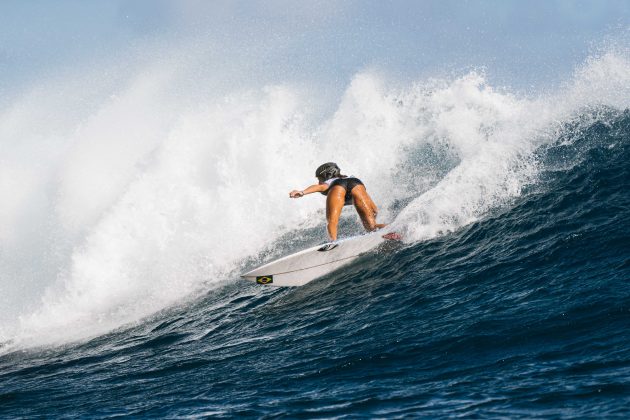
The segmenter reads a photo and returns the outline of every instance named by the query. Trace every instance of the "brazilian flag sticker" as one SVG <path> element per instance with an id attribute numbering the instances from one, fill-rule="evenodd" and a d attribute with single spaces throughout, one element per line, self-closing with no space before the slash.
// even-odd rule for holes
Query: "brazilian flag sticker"
<path id="1" fill-rule="evenodd" d="M 259 284 L 268 284 L 273 283 L 273 275 L 270 275 L 266 276 L 257 276 L 256 278 L 256 282 Z"/>

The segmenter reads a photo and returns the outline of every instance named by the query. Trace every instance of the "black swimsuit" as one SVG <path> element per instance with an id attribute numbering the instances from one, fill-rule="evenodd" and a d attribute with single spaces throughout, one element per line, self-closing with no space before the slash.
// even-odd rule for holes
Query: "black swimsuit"
<path id="1" fill-rule="evenodd" d="M 358 185 L 364 185 L 360 179 L 353 177 L 346 177 L 344 178 L 339 178 L 335 180 L 330 184 L 329 188 L 325 191 L 321 192 L 323 195 L 327 195 L 330 190 L 333 186 L 339 185 L 343 187 L 346 191 L 345 197 L 345 201 L 344 205 L 349 205 L 353 204 L 352 194 L 351 193 L 352 189 Z"/>

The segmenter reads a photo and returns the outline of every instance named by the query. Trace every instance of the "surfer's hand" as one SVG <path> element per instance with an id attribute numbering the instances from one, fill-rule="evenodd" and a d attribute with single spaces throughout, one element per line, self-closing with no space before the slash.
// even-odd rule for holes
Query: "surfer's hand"
<path id="1" fill-rule="evenodd" d="M 303 191 L 292 190 L 289 195 L 291 199 L 292 198 L 299 198 L 303 196 L 304 195 Z"/>

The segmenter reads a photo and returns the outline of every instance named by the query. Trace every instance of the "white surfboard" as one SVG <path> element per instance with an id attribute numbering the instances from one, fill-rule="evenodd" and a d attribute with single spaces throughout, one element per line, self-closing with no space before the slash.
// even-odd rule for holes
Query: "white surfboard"
<path id="1" fill-rule="evenodd" d="M 301 286 L 315 279 L 330 273 L 350 263 L 366 252 L 389 240 L 400 240 L 400 235 L 383 231 L 378 231 L 364 235 L 345 239 L 316 246 L 276 260 L 241 275 L 242 278 L 261 284 L 282 287 L 290 287 Z"/>

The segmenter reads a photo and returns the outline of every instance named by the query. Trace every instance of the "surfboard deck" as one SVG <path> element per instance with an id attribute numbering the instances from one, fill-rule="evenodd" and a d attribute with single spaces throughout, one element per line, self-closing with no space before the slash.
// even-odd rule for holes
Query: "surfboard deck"
<path id="1" fill-rule="evenodd" d="M 241 275 L 242 278 L 259 284 L 280 287 L 294 287 L 301 286 L 332 272 L 350 263 L 358 258 L 363 254 L 386 242 L 401 240 L 401 236 L 394 232 L 377 231 L 367 234 L 318 245 L 273 261 Z"/>

